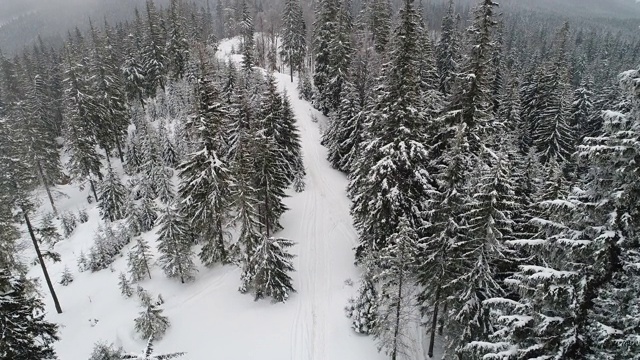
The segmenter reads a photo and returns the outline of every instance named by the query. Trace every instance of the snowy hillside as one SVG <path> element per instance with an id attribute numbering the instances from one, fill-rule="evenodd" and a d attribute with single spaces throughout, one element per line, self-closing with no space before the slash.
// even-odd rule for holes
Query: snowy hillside
<path id="1" fill-rule="evenodd" d="M 301 133 L 306 174 L 306 190 L 301 193 L 290 192 L 285 202 L 290 209 L 282 218 L 283 231 L 278 235 L 296 241 L 293 280 L 296 291 L 285 304 L 272 304 L 267 300 L 255 302 L 252 296 L 237 292 L 241 270 L 231 265 L 209 269 L 200 266 L 194 282 L 186 284 L 165 277 L 157 266 L 152 269 L 152 278 L 140 284 L 153 295 L 161 293 L 165 301 L 163 307 L 172 325 L 164 338 L 155 345 L 157 353 L 185 351 L 189 360 L 247 360 L 259 358 L 265 360 L 302 359 L 335 360 L 385 359 L 371 337 L 360 336 L 351 330 L 349 321 L 344 314 L 344 307 L 357 288 L 358 271 L 353 264 L 353 250 L 357 237 L 351 223 L 348 200 L 345 193 L 347 177 L 330 167 L 326 159 L 326 149 L 320 145 L 321 134 L 318 123 L 312 121 L 313 117 L 326 121 L 307 102 L 298 99 L 295 83 L 291 83 L 287 74 L 275 74 L 279 87 L 290 96 Z M 76 259 L 81 251 L 88 251 L 99 222 L 99 215 L 95 204 L 87 205 L 85 192 L 79 192 L 74 186 L 57 187 L 70 197 L 59 201 L 60 210 L 76 211 L 88 205 L 89 222 L 79 225 L 72 237 L 57 244 L 55 248 L 61 255 L 63 261 L 49 266 L 64 313 L 57 315 L 47 293 L 48 319 L 61 325 L 60 340 L 55 347 L 61 360 L 87 360 L 95 342 L 102 341 L 121 346 L 127 351 L 140 351 L 147 342 L 135 334 L 133 320 L 140 310 L 136 298 L 124 299 L 118 291 L 118 273 L 126 270 L 126 258 L 120 257 L 112 266 L 113 270 L 77 273 Z M 220 45 L 218 56 L 238 61 L 238 55 L 231 55 L 231 49 L 238 43 L 228 39 Z M 74 272 L 75 279 L 68 287 L 56 285 L 66 264 Z M 152 245 L 155 240 L 155 230 L 144 234 Z M 40 267 L 34 267 L 29 275 L 41 277 Z M 46 204 L 40 212 L 49 211 Z M 415 358 L 424 358 L 420 353 Z"/>

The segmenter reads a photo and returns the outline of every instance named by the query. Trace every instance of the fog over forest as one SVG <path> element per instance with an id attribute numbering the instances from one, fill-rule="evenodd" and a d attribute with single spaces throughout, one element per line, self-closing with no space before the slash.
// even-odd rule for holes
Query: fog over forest
<path id="1" fill-rule="evenodd" d="M 135 7 L 144 8 L 144 0 L 0 0 L 0 50 L 6 53 L 12 53 L 35 42 L 39 34 L 47 41 L 52 40 L 60 44 L 65 37 L 67 32 L 75 27 L 86 28 L 90 18 L 101 25 L 103 17 L 112 22 L 130 19 Z M 640 19 L 640 4 L 635 0 L 502 0 L 500 4 L 504 10 L 514 7 L 554 13 L 569 17 L 594 17 L 628 19 Z M 281 7 L 281 0 L 254 0 L 256 7 L 271 8 L 275 4 L 277 8 Z M 445 2 L 441 0 L 423 0 L 424 7 Z M 467 0 L 456 1 L 459 6 L 471 6 L 475 1 Z M 317 0 L 304 0 L 307 9 L 312 9 Z M 157 0 L 158 5 L 166 7 L 167 0 Z M 195 0 L 196 3 L 206 4 L 207 0 Z M 213 8 L 218 0 L 210 0 L 210 4 Z M 352 5 L 361 2 L 361 0 L 353 0 Z"/>

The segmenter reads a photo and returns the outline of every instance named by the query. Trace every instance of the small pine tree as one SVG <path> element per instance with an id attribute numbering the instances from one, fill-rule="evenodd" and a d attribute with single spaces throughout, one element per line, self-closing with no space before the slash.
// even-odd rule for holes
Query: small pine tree
<path id="1" fill-rule="evenodd" d="M 128 265 L 132 281 L 137 282 L 142 280 L 147 277 L 151 278 L 150 267 L 149 265 L 152 258 L 149 245 L 145 239 L 141 237 L 138 237 L 134 246 L 128 255 Z"/>
<path id="2" fill-rule="evenodd" d="M 88 214 L 86 209 L 82 209 L 78 211 L 78 221 L 82 224 L 88 222 L 89 218 Z"/>
<path id="3" fill-rule="evenodd" d="M 38 234 L 43 242 L 51 246 L 55 245 L 58 242 L 62 240 L 62 236 L 59 233 L 56 226 L 54 225 L 52 216 L 44 215 L 39 227 L 37 230 Z"/>
<path id="4" fill-rule="evenodd" d="M 285 302 L 288 298 L 290 293 L 295 291 L 291 283 L 291 279 L 288 273 L 294 271 L 291 260 L 294 256 L 285 251 L 294 245 L 292 241 L 280 238 L 269 238 L 263 236 L 262 243 L 258 245 L 250 261 L 251 287 L 255 294 L 255 301 L 266 296 L 272 297 L 274 302 Z"/>
<path id="5" fill-rule="evenodd" d="M 152 301 L 149 296 L 143 296 L 141 299 L 141 305 L 143 309 L 139 314 L 139 316 L 134 320 L 136 332 L 143 338 L 150 338 L 159 339 L 163 336 L 170 325 L 169 319 L 162 314 L 163 310 L 160 308 L 158 303 Z"/>
<path id="6" fill-rule="evenodd" d="M 61 221 L 63 232 L 65 238 L 69 238 L 77 226 L 77 220 L 74 214 L 70 212 L 66 212 L 62 214 Z"/>
<path id="7" fill-rule="evenodd" d="M 78 255 L 77 262 L 78 270 L 81 272 L 88 270 L 88 260 L 84 252 L 85 251 L 81 251 L 79 257 Z"/>
<path id="8" fill-rule="evenodd" d="M 66 265 L 62 274 L 61 279 L 59 283 L 64 286 L 66 286 L 70 284 L 74 279 L 72 274 L 67 266 Z"/>
<path id="9" fill-rule="evenodd" d="M 133 294 L 133 290 L 131 286 L 130 282 L 127 278 L 125 273 L 121 272 L 119 275 L 119 280 L 118 284 L 122 295 L 127 298 L 131 297 Z"/>
<path id="10" fill-rule="evenodd" d="M 193 260 L 194 253 L 191 249 L 192 242 L 187 223 L 183 216 L 172 206 L 167 206 L 159 221 L 160 227 L 158 234 L 158 250 L 161 254 L 158 260 L 158 262 L 168 277 L 179 277 L 182 283 L 192 280 L 196 269 Z"/>
<path id="11" fill-rule="evenodd" d="M 125 215 L 125 203 L 127 191 L 115 172 L 112 168 L 109 168 L 105 180 L 100 188 L 100 194 L 98 200 L 98 205 L 102 219 L 106 221 L 111 221 L 111 222 L 122 219 Z"/>
<path id="12" fill-rule="evenodd" d="M 113 344 L 108 344 L 101 342 L 95 344 L 90 357 L 89 360 L 121 360 L 124 354 L 122 348 L 115 348 Z"/>
<path id="13" fill-rule="evenodd" d="M 351 299 L 347 308 L 346 307 L 347 315 L 352 323 L 352 327 L 356 333 L 368 335 L 373 334 L 376 330 L 377 322 L 378 300 L 378 292 L 375 284 L 369 275 L 363 276 L 361 285 L 358 291 L 358 295 L 355 299 Z"/>
<path id="14" fill-rule="evenodd" d="M 141 232 L 146 232 L 151 230 L 155 225 L 156 221 L 158 217 L 157 212 L 157 208 L 154 200 L 146 197 L 142 201 L 142 205 L 140 209 L 140 214 L 139 223 Z"/>

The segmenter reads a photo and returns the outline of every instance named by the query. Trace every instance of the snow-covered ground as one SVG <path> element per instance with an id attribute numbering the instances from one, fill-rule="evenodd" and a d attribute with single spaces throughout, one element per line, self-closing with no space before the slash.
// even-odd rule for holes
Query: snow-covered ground
<path id="1" fill-rule="evenodd" d="M 279 87 L 289 94 L 302 137 L 304 161 L 307 173 L 305 191 L 301 193 L 290 192 L 285 202 L 290 209 L 282 217 L 283 231 L 277 235 L 296 241 L 293 280 L 296 291 L 285 304 L 273 304 L 266 300 L 255 302 L 252 296 L 240 294 L 237 290 L 240 280 L 240 270 L 233 266 L 219 266 L 211 269 L 200 267 L 195 282 L 185 284 L 166 278 L 159 267 L 152 268 L 152 278 L 140 284 L 154 295 L 161 293 L 165 301 L 163 307 L 171 322 L 171 328 L 155 347 L 158 353 L 184 351 L 188 360 L 249 360 L 253 359 L 272 360 L 374 360 L 387 358 L 378 352 L 372 337 L 361 336 L 352 331 L 343 311 L 347 301 L 357 290 L 358 271 L 353 264 L 353 250 L 357 237 L 352 225 L 346 191 L 347 177 L 331 168 L 326 158 L 326 149 L 321 146 L 319 124 L 312 121 L 312 115 L 323 121 L 322 115 L 313 110 L 309 103 L 299 99 L 295 83 L 291 83 L 287 74 L 275 74 Z M 48 293 L 42 288 L 49 320 L 60 324 L 60 341 L 55 345 L 60 360 L 87 360 L 95 342 L 102 341 L 124 347 L 126 351 L 140 351 L 147 341 L 138 337 L 133 328 L 133 320 L 140 310 L 136 298 L 125 299 L 119 294 L 117 274 L 126 270 L 126 260 L 122 256 L 112 265 L 113 271 L 105 270 L 95 273 L 78 273 L 76 263 L 80 251 L 88 251 L 99 223 L 99 215 L 95 204 L 86 204 L 87 189 L 81 192 L 73 186 L 62 186 L 57 189 L 70 197 L 58 200 L 59 209 L 74 211 L 87 207 L 90 217 L 89 223 L 79 225 L 70 239 L 58 243 L 54 249 L 62 255 L 62 263 L 48 264 L 64 313 L 56 314 Z M 237 41 L 229 40 L 221 44 L 218 55 L 237 62 L 240 58 L 230 53 Z M 57 284 L 65 264 L 74 272 L 75 280 L 67 288 Z M 40 267 L 33 267 L 29 275 L 41 277 Z M 153 231 L 144 235 L 154 245 L 156 236 Z M 48 204 L 43 202 L 42 211 L 49 211 Z M 348 278 L 356 285 L 347 285 Z"/>

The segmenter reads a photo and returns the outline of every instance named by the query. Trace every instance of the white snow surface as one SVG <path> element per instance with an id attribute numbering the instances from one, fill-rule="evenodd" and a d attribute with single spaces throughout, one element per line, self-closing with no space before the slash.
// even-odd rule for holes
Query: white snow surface
<path id="1" fill-rule="evenodd" d="M 286 91 L 290 97 L 301 134 L 306 175 L 306 190 L 301 193 L 290 192 L 284 203 L 290 208 L 280 220 L 285 229 L 276 235 L 298 242 L 292 250 L 297 256 L 294 261 L 296 272 L 291 275 L 296 291 L 285 304 L 273 304 L 268 300 L 255 301 L 250 294 L 243 295 L 237 291 L 240 281 L 240 270 L 233 265 L 208 268 L 200 266 L 194 282 L 186 284 L 165 277 L 158 265 L 152 268 L 152 278 L 140 284 L 154 296 L 161 293 L 165 301 L 163 308 L 171 323 L 169 330 L 154 346 L 156 353 L 186 352 L 185 360 L 249 360 L 253 359 L 272 360 L 366 360 L 387 359 L 378 350 L 373 338 L 359 335 L 352 330 L 343 310 L 348 300 L 357 291 L 359 271 L 353 264 L 357 237 L 349 212 L 350 203 L 346 195 L 347 177 L 332 168 L 326 159 L 326 149 L 320 145 L 321 135 L 318 123 L 312 121 L 312 116 L 327 121 L 307 102 L 299 99 L 295 81 L 291 84 L 288 74 L 276 75 L 279 88 Z M 80 224 L 71 237 L 60 242 L 54 248 L 62 257 L 62 263 L 47 263 L 64 312 L 57 315 L 45 285 L 41 287 L 49 320 L 60 325 L 60 341 L 54 345 L 60 360 L 87 360 L 96 341 L 102 341 L 124 347 L 125 352 L 137 352 L 145 347 L 147 339 L 142 339 L 135 333 L 133 320 L 141 309 L 136 296 L 126 299 L 120 295 L 117 277 L 120 271 L 126 272 L 126 257 L 119 257 L 112 266 L 113 270 L 78 273 L 76 260 L 81 251 L 88 252 L 100 220 L 98 209 L 86 201 L 89 190 L 80 191 L 76 185 L 65 185 L 55 189 L 69 196 L 58 200 L 59 210 L 76 212 L 82 208 L 87 208 L 90 218 L 88 223 Z M 238 40 L 226 40 L 220 45 L 218 56 L 238 61 L 241 57 L 229 54 L 238 44 Z M 76 277 L 68 287 L 57 284 L 66 264 Z M 143 234 L 156 250 L 156 230 Z M 40 213 L 50 211 L 43 192 Z M 40 268 L 33 266 L 29 276 L 42 277 Z M 111 161 L 117 167 L 122 166 L 116 158 Z M 346 279 L 354 280 L 355 285 L 346 285 Z M 121 253 L 126 254 L 130 246 Z"/>

